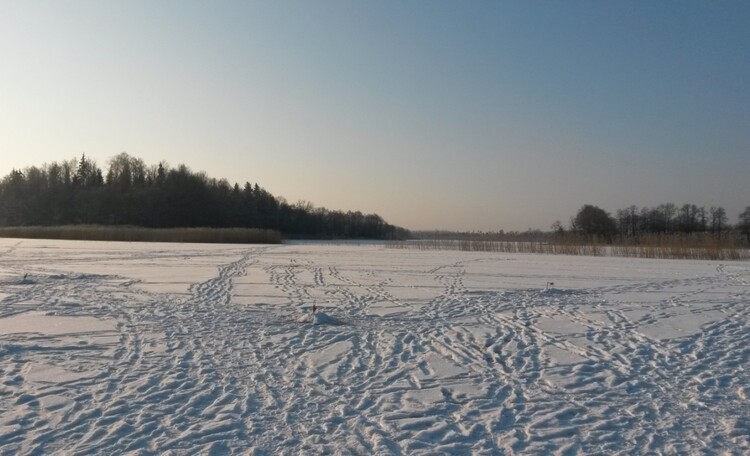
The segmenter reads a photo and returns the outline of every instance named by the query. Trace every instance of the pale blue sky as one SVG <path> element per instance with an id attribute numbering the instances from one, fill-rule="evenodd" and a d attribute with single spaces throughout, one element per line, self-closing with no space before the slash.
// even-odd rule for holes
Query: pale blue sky
<path id="1" fill-rule="evenodd" d="M 124 150 L 153 164 L 163 159 L 237 182 L 254 181 L 292 202 L 303 199 L 328 208 L 380 213 L 387 221 L 410 228 L 505 229 L 548 228 L 557 218 L 565 222 L 585 202 L 613 211 L 631 204 L 642 206 L 667 202 L 725 206 L 732 221 L 750 200 L 750 2 L 617 2 L 369 1 L 162 2 L 0 1 L 0 172 L 85 154 L 104 166 L 108 158 Z"/>

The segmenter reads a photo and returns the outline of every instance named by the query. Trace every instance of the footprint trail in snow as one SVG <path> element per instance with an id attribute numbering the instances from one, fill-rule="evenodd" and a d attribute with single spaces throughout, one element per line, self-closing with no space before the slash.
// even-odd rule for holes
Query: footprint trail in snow
<path id="1" fill-rule="evenodd" d="M 0 240 L 0 454 L 212 453 L 216 454 L 352 454 L 681 453 L 750 452 L 750 376 L 746 369 L 750 356 L 750 264 L 715 262 L 386 250 L 378 245 L 359 246 L 303 244 L 265 247 Z M 313 303 L 320 311 L 316 320 L 310 315 Z M 547 281 L 560 287 L 544 290 Z"/>

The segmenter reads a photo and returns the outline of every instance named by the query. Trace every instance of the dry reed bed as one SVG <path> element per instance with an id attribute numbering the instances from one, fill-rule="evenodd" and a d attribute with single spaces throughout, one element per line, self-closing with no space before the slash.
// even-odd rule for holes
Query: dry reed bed
<path id="1" fill-rule="evenodd" d="M 664 259 L 687 259 L 729 261 L 750 260 L 750 249 L 734 246 L 727 247 L 720 244 L 691 246 L 680 243 L 657 245 L 633 245 L 577 244 L 567 241 L 563 243 L 545 242 L 487 241 L 469 240 L 416 240 L 412 241 L 386 241 L 386 248 L 401 249 L 434 250 L 452 250 L 476 252 L 513 253 L 529 253 L 563 255 L 607 256 Z"/>
<path id="2" fill-rule="evenodd" d="M 72 225 L 74 226 L 28 227 L 0 227 L 0 237 L 12 238 L 76 240 L 107 241 L 143 242 L 211 243 L 266 244 L 277 244 L 281 242 L 281 237 L 279 232 L 272 230 L 241 228 L 150 228 L 123 226 L 104 226 Z"/>

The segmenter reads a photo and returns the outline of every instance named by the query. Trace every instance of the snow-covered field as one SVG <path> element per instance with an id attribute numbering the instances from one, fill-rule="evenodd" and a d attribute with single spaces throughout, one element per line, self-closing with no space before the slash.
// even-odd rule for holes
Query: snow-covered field
<path id="1" fill-rule="evenodd" d="M 237 246 L 116 243 L 0 239 L 0 453 L 5 454 L 246 454 L 472 454 L 750 453 L 750 264 L 506 254 L 389 250 L 377 245 L 327 245 Z M 321 310 L 314 322 L 310 315 L 313 303 Z"/>

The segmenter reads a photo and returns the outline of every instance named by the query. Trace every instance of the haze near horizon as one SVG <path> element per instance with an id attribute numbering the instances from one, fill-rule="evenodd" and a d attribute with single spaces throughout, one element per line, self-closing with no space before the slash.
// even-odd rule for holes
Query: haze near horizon
<path id="1" fill-rule="evenodd" d="M 620 3 L 570 2 L 310 2 L 294 1 L 202 4 L 198 2 L 0 2 L 0 53 L 3 57 L 0 75 L 0 173 L 84 154 L 102 164 L 123 150 L 150 163 L 184 164 L 230 182 L 255 182 L 290 201 L 304 200 L 332 209 L 374 211 L 391 223 L 413 229 L 498 230 L 547 229 L 554 220 L 567 221 L 583 203 L 595 204 L 611 212 L 630 205 L 649 206 L 667 202 L 725 206 L 731 221 L 750 201 L 750 30 L 750 4 L 739 2 L 642 2 Z"/>

